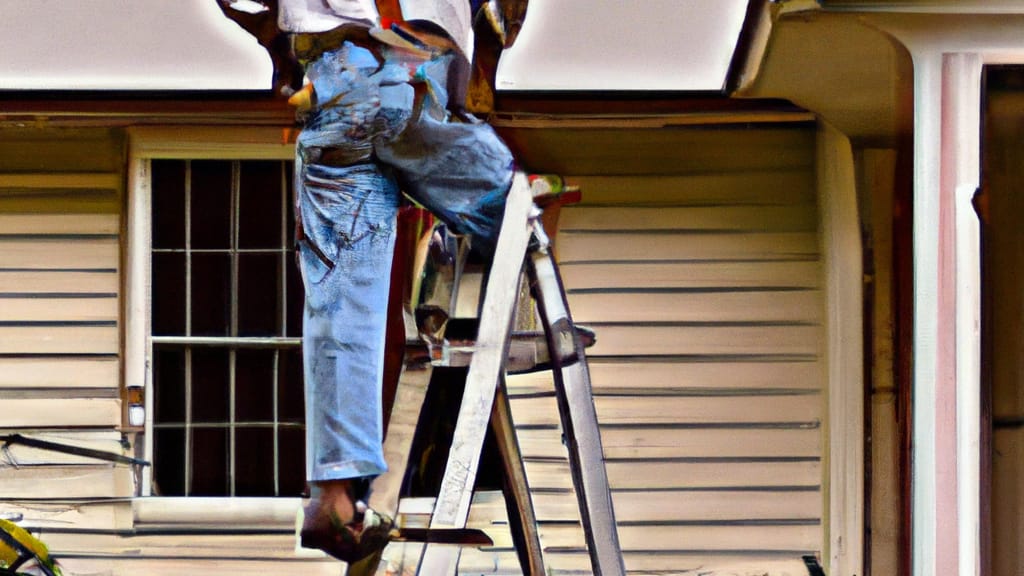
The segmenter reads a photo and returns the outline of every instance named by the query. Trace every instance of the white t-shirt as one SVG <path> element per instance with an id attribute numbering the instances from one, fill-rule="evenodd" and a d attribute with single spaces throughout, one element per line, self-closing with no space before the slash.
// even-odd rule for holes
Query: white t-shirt
<path id="1" fill-rule="evenodd" d="M 279 26 L 283 31 L 299 33 L 311 33 L 328 31 L 344 24 L 354 23 L 372 27 L 378 23 L 379 17 L 375 0 L 279 0 Z"/>
<path id="2" fill-rule="evenodd" d="M 296 33 L 312 33 L 328 31 L 344 24 L 359 24 L 370 27 L 379 25 L 379 15 L 375 0 L 279 0 L 279 27 L 284 31 Z M 466 0 L 401 0 L 400 4 L 405 20 L 425 20 L 438 25 L 453 38 L 467 59 L 472 59 L 473 37 L 471 25 L 470 3 Z"/>

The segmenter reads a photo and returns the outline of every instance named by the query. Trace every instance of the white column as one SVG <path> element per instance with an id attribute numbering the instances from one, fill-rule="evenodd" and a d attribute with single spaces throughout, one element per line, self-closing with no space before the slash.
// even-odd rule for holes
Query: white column
<path id="1" fill-rule="evenodd" d="M 955 337 L 956 359 L 957 492 L 959 563 L 959 576 L 977 576 L 980 572 L 980 428 L 981 368 L 980 325 L 981 319 L 980 224 L 972 205 L 972 198 L 980 183 L 981 76 L 983 64 L 981 55 L 971 53 L 947 54 L 944 59 L 943 120 L 943 186 L 953 197 L 956 253 L 956 324 Z"/>
<path id="2" fill-rule="evenodd" d="M 942 59 L 939 53 L 914 54 L 914 150 L 913 233 L 914 285 L 912 451 L 912 552 L 914 576 L 938 576 L 936 554 L 937 524 L 941 518 L 936 505 L 937 480 L 936 475 L 936 404 L 938 304 L 939 189 Z"/>
<path id="3" fill-rule="evenodd" d="M 977 576 L 979 567 L 980 385 L 980 305 L 979 226 L 970 201 L 979 181 L 981 58 L 978 54 L 915 51 L 914 266 L 913 499 L 913 573 L 917 576 Z"/>

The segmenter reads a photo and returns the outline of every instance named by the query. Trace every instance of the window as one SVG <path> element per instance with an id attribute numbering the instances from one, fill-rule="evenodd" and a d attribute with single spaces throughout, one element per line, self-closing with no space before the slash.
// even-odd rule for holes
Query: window
<path id="1" fill-rule="evenodd" d="M 165 496 L 297 496 L 304 489 L 304 424 L 301 350 L 302 286 L 294 256 L 291 163 L 285 160 L 153 159 L 148 170 L 150 249 L 151 418 L 153 494 Z"/>

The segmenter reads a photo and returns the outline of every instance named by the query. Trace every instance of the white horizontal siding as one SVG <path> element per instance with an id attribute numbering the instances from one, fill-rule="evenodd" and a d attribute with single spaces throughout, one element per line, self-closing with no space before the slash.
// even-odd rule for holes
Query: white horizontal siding
<path id="1" fill-rule="evenodd" d="M 116 357 L 8 357 L 0 359 L 0 388 L 41 389 L 86 388 L 103 388 L 114 390 L 117 386 L 120 365 Z"/>
<path id="2" fill-rule="evenodd" d="M 4 165 L 11 164 L 16 170 L 22 161 L 12 142 L 0 142 L 0 148 L 13 151 L 0 165 L 0 394 L 0 420 L 4 434 L 21 434 L 28 437 L 117 454 L 127 454 L 119 428 L 123 422 L 120 394 L 120 252 L 121 218 L 117 208 L 123 177 L 113 166 L 119 145 L 105 134 L 70 135 L 66 138 L 26 143 L 17 150 L 35 149 L 41 152 L 35 171 L 2 172 Z M 12 444 L 6 456 L 17 466 L 0 467 L 0 500 L 24 498 L 34 501 L 121 498 L 134 494 L 134 470 L 99 459 Z M 41 515 L 27 515 L 23 522 L 60 525 L 78 508 L 70 504 Z M 89 526 L 94 520 L 80 517 L 66 521 L 76 526 Z M 107 528 L 114 525 L 112 517 L 95 522 Z M 62 172 L 77 165 L 83 172 Z"/>
<path id="3" fill-rule="evenodd" d="M 742 424 L 772 423 L 797 425 L 808 422 L 817 422 L 822 416 L 820 396 L 815 394 L 700 396 L 598 396 L 594 398 L 598 419 L 602 426 L 621 425 L 711 425 L 719 423 Z M 517 397 L 514 402 L 513 415 L 516 425 L 521 427 L 554 426 L 560 421 L 554 395 L 541 397 Z"/>
<path id="4" fill-rule="evenodd" d="M 805 206 L 800 204 L 776 206 L 698 206 L 678 207 L 664 206 L 652 207 L 610 206 L 606 207 L 592 206 L 585 209 L 567 209 L 559 221 L 559 234 L 583 231 L 609 232 L 614 231 L 676 231 L 682 229 L 689 230 L 716 231 L 731 230 L 736 231 L 813 232 L 817 229 L 816 215 Z"/>
<path id="5" fill-rule="evenodd" d="M 777 322 L 818 324 L 822 321 L 821 294 L 818 290 L 778 290 L 766 289 L 758 291 L 723 289 L 712 291 L 658 293 L 644 292 L 641 299 L 631 291 L 615 292 L 576 292 L 569 298 L 574 320 L 586 324 L 602 323 L 685 322 Z"/>
<path id="6" fill-rule="evenodd" d="M 116 325 L 106 323 L 98 326 L 68 321 L 48 325 L 40 323 L 17 325 L 0 325 L 0 354 L 36 355 L 43 354 L 54 355 L 67 354 L 108 355 L 113 356 L 119 352 L 119 332 Z"/>
<path id="7" fill-rule="evenodd" d="M 98 465 L 52 466 L 29 466 L 16 468 L 0 468 L 0 492 L 3 498 L 22 498 L 26 499 L 51 498 L 122 498 L 132 496 L 132 472 L 127 467 L 110 464 L 96 464 Z"/>
<path id="8" fill-rule="evenodd" d="M 618 489 L 652 490 L 690 488 L 721 488 L 734 487 L 740 477 L 746 485 L 766 487 L 780 487 L 789 486 L 814 487 L 820 483 L 822 469 L 818 457 L 820 453 L 820 441 L 790 441 L 794 448 L 787 450 L 785 444 L 770 444 L 772 439 L 778 442 L 779 438 L 759 432 L 758 437 L 767 436 L 767 440 L 732 451 L 736 455 L 731 458 L 727 456 L 729 444 L 721 451 L 709 447 L 690 456 L 680 457 L 686 448 L 658 446 L 654 449 L 623 450 L 621 445 L 606 455 L 611 461 L 606 463 L 609 482 Z M 531 459 L 526 465 L 533 489 L 568 489 L 572 487 L 568 463 L 555 460 L 559 454 L 532 453 L 525 455 Z M 778 461 L 766 455 L 785 450 L 786 455 Z M 601 435 L 608 447 L 608 435 Z M 755 467 L 750 460 L 760 459 Z M 770 448 L 759 451 L 767 443 Z M 794 457 L 791 453 L 806 454 Z M 712 454 L 701 457 L 701 452 Z M 816 432 L 812 435 L 820 437 L 820 433 Z"/>
<path id="9" fill-rule="evenodd" d="M 611 460 L 621 460 L 622 470 L 620 478 L 634 488 L 654 478 L 641 476 L 634 480 L 625 477 L 629 470 L 629 465 L 644 463 L 637 460 L 650 460 L 652 465 L 662 461 L 673 464 L 698 459 L 716 459 L 720 461 L 730 459 L 793 459 L 812 460 L 821 455 L 821 431 L 812 424 L 800 429 L 801 423 L 795 423 L 792 429 L 766 427 L 710 429 L 678 428 L 670 426 L 635 428 L 624 427 L 606 428 L 601 432 L 605 456 Z M 552 438 L 552 434 L 546 429 L 523 429 L 519 431 L 525 456 L 546 464 L 545 460 L 558 458 L 565 453 L 559 438 Z M 656 480 L 660 487 L 683 481 L 682 477 L 665 477 Z M 736 482 L 723 477 L 724 482 Z"/>
<path id="10" fill-rule="evenodd" d="M 119 260 L 119 245 L 117 237 L 85 238 L 70 238 L 57 235 L 37 237 L 26 235 L 0 236 L 0 268 L 11 270 L 27 269 L 41 271 L 105 271 L 117 269 Z"/>
<path id="11" fill-rule="evenodd" d="M 817 235 L 813 233 L 720 233 L 706 234 L 683 231 L 674 231 L 650 234 L 630 232 L 605 234 L 587 231 L 561 235 L 558 240 L 558 256 L 567 261 L 596 261 L 601 262 L 638 260 L 642 261 L 693 260 L 788 260 L 813 259 L 817 257 L 818 249 Z"/>
<path id="12" fill-rule="evenodd" d="M 660 262 L 645 260 L 641 262 L 617 262 L 614 269 L 615 274 L 608 274 L 607 262 L 561 262 L 560 269 L 566 286 L 572 286 L 575 293 L 586 290 L 615 289 L 706 289 L 728 287 L 735 289 L 745 289 L 765 287 L 789 286 L 795 289 L 808 289 L 819 287 L 821 275 L 820 264 L 816 261 L 785 261 L 733 262 L 725 261 L 698 262 L 666 261 Z"/>
<path id="13" fill-rule="evenodd" d="M 0 270 L 0 292 L 23 294 L 53 293 L 57 292 L 67 294 L 107 294 L 119 292 L 119 276 L 115 268 L 96 272 L 87 272 L 56 270 Z"/>
<path id="14" fill-rule="evenodd" d="M 596 395 L 658 395 L 677 391 L 712 390 L 727 390 L 739 395 L 742 389 L 818 389 L 820 385 L 820 368 L 811 362 L 777 361 L 771 360 L 736 362 L 703 359 L 698 361 L 668 357 L 635 359 L 589 358 L 591 382 Z M 515 376 L 509 379 L 509 391 L 513 395 L 550 391 L 551 379 L 549 374 L 535 373 Z"/>
<path id="15" fill-rule="evenodd" d="M 733 565 L 762 574 L 786 564 L 801 574 L 800 554 L 821 553 L 824 531 L 823 479 L 824 415 L 822 352 L 824 307 L 813 171 L 809 168 L 675 176 L 580 176 L 568 178 L 582 187 L 584 204 L 562 208 L 556 247 L 574 319 L 596 331 L 596 344 L 588 350 L 595 402 L 627 571 L 673 574 Z M 550 373 L 509 377 L 513 412 L 540 523 L 546 564 L 554 573 L 586 568 L 587 560 L 560 429 Z"/>

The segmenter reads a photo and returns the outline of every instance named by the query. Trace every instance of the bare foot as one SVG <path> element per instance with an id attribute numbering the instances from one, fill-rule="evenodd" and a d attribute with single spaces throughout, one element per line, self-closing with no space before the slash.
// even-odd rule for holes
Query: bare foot
<path id="1" fill-rule="evenodd" d="M 301 531 L 301 546 L 309 548 L 318 548 L 339 559 L 350 563 L 358 548 L 358 538 L 361 527 L 357 522 L 357 513 L 354 500 L 354 485 L 352 480 L 336 480 L 314 483 L 313 498 L 305 508 L 303 525 Z"/>
<path id="2" fill-rule="evenodd" d="M 387 543 L 393 523 L 390 518 L 368 510 L 364 503 L 355 501 L 356 480 L 337 480 L 314 483 L 314 497 L 306 508 L 304 521 L 300 536 L 303 547 L 318 548 L 339 559 L 351 563 L 383 548 Z"/>
<path id="3" fill-rule="evenodd" d="M 310 503 L 307 513 L 318 516 L 340 520 L 342 524 L 348 524 L 356 520 L 355 499 L 355 480 L 345 479 L 316 482 L 315 486 L 319 489 L 319 494 Z"/>

